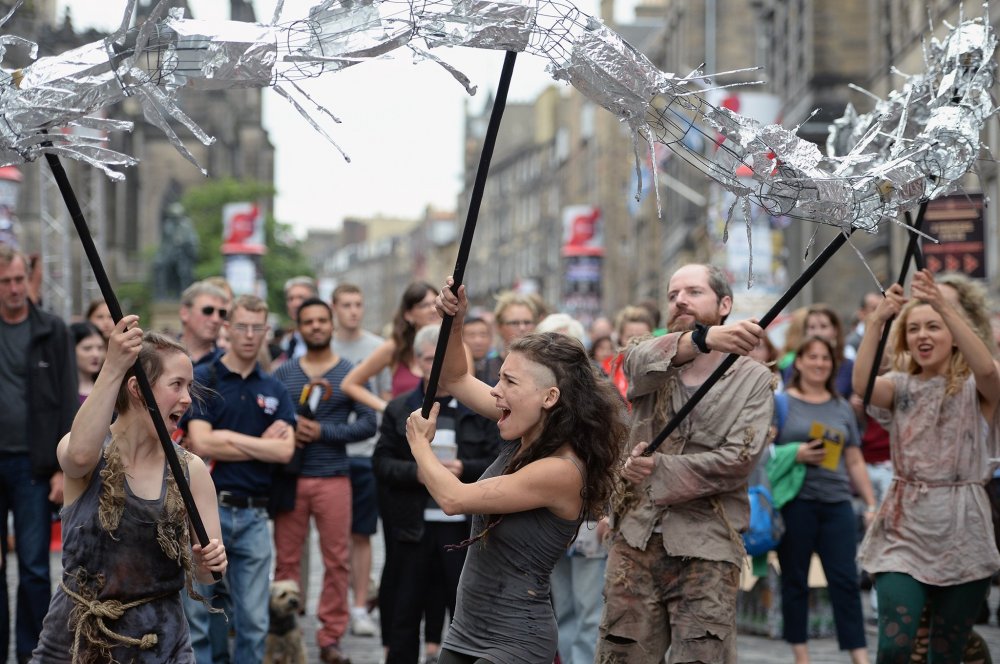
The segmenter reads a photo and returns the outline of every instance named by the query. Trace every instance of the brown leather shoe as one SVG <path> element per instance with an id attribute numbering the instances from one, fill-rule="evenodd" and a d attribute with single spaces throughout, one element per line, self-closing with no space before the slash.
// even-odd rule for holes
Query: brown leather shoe
<path id="1" fill-rule="evenodd" d="M 350 659 L 343 655 L 336 644 L 331 644 L 320 648 L 320 661 L 326 664 L 351 664 Z"/>

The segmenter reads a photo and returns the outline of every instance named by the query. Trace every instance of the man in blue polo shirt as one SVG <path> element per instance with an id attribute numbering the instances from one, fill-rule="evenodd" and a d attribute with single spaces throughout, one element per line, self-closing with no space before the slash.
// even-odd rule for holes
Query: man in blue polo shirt
<path id="1" fill-rule="evenodd" d="M 192 451 L 214 461 L 213 477 L 218 494 L 221 526 L 229 562 L 226 581 L 232 601 L 231 624 L 236 633 L 233 661 L 242 664 L 259 664 L 262 660 L 268 628 L 269 578 L 273 557 L 267 510 L 274 465 L 289 462 L 295 447 L 295 413 L 293 404 L 285 386 L 262 369 L 256 361 L 267 331 L 267 304 L 258 296 L 244 295 L 235 299 L 226 325 L 230 336 L 230 350 L 213 362 L 197 367 L 195 381 L 211 390 L 191 407 L 186 428 Z M 185 601 L 197 664 L 212 664 L 211 650 L 208 638 L 209 613 L 201 603 Z M 212 592 L 209 586 L 195 588 L 206 597 Z"/>

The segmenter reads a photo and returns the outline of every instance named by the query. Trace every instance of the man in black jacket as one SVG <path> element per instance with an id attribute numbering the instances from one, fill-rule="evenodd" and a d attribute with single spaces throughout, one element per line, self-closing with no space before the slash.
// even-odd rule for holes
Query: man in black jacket
<path id="1" fill-rule="evenodd" d="M 27 661 L 35 647 L 50 600 L 49 548 L 52 510 L 50 503 L 62 503 L 62 476 L 56 457 L 56 447 L 61 437 L 69 431 L 78 406 L 75 352 L 66 327 L 60 318 L 35 308 L 28 297 L 28 262 L 23 254 L 6 245 L 0 245 L 0 404 L 0 526 L 5 533 L 8 512 L 13 511 L 18 570 L 18 592 L 16 630 L 16 649 L 18 661 Z M 5 580 L 0 587 L 0 658 L 6 661 L 9 642 L 9 609 L 7 588 Z M 2 550 L 6 555 L 6 537 L 2 537 Z"/>
<path id="2" fill-rule="evenodd" d="M 459 543 L 469 537 L 470 525 L 465 515 L 448 516 L 436 505 L 424 486 L 405 436 L 406 418 L 423 403 L 425 384 L 423 380 L 418 388 L 391 401 L 384 412 L 379 438 L 373 456 L 373 466 L 378 483 L 379 507 L 386 539 L 386 556 L 379 597 L 383 642 L 388 648 L 387 664 L 417 664 L 420 622 L 426 610 L 426 641 L 429 645 L 427 661 L 436 661 L 433 646 L 440 642 L 443 624 L 443 610 L 435 607 L 434 594 L 443 590 L 443 598 L 450 615 L 454 614 L 457 587 L 465 558 L 465 549 L 446 551 L 445 546 Z M 495 459 L 499 451 L 500 439 L 495 422 L 473 412 L 439 389 L 436 400 L 442 405 L 432 446 L 444 465 L 464 482 L 475 482 Z M 425 376 L 430 373 L 441 326 L 422 327 L 415 337 L 414 353 Z"/>

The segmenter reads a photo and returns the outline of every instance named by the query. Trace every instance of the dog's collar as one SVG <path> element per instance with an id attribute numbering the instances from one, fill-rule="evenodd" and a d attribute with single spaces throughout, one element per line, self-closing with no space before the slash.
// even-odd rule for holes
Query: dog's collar
<path id="1" fill-rule="evenodd" d="M 280 616 L 276 616 L 272 611 L 270 618 L 269 632 L 273 634 L 281 636 L 296 628 L 296 618 L 295 614 L 291 614 Z"/>

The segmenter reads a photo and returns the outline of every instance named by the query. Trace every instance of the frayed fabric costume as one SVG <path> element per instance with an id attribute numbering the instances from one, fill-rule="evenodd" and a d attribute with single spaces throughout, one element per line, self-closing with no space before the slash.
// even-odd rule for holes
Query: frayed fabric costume
<path id="1" fill-rule="evenodd" d="M 63 511 L 63 578 L 55 591 L 32 662 L 86 664 L 102 662 L 139 663 L 194 663 L 180 592 L 191 588 L 191 546 L 187 515 L 179 490 L 164 461 L 164 477 L 160 496 L 154 500 L 141 499 L 131 492 L 115 441 L 110 439 L 84 493 Z M 187 468 L 189 453 L 176 447 L 183 468 Z"/>

